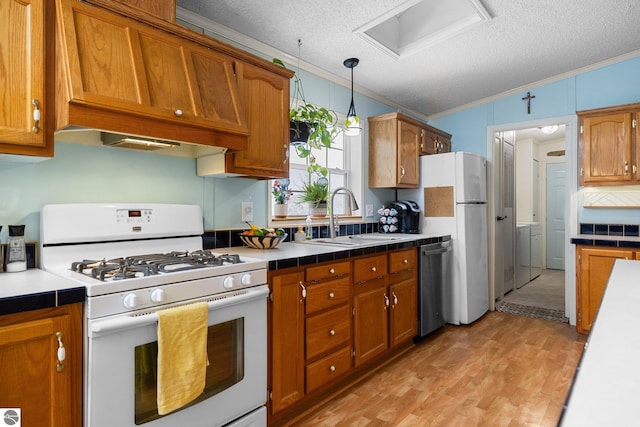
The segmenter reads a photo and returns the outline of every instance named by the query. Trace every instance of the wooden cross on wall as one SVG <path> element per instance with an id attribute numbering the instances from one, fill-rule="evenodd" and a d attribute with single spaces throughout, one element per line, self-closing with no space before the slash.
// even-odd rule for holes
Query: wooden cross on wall
<path id="1" fill-rule="evenodd" d="M 531 100 L 535 98 L 535 96 L 533 96 L 529 93 L 531 92 L 527 92 L 527 96 L 523 97 L 522 100 L 527 100 L 527 114 L 530 114 L 531 110 Z"/>

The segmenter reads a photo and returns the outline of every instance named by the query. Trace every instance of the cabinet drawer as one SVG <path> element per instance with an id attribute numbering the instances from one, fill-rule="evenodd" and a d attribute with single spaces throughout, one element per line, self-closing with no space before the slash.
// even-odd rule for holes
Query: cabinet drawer
<path id="1" fill-rule="evenodd" d="M 414 247 L 413 249 L 409 249 L 391 253 L 389 255 L 389 271 L 391 274 L 398 273 L 404 271 L 411 270 L 415 270 L 417 265 L 417 251 Z"/>
<path id="2" fill-rule="evenodd" d="M 315 362 L 308 365 L 306 369 L 307 377 L 307 393 L 308 393 L 331 381 L 336 378 L 338 378 L 351 369 L 351 350 L 349 346 L 346 346 L 341 349 Z"/>
<path id="3" fill-rule="evenodd" d="M 387 256 L 386 254 L 359 259 L 354 261 L 354 269 L 353 273 L 354 279 L 354 283 L 357 283 L 381 277 L 387 274 Z"/>
<path id="4" fill-rule="evenodd" d="M 307 288 L 307 295 L 305 309 L 306 314 L 310 314 L 339 304 L 348 303 L 350 298 L 350 279 L 348 276 L 322 283 L 309 285 Z"/>
<path id="5" fill-rule="evenodd" d="M 310 267 L 306 269 L 306 278 L 307 282 L 319 281 L 327 279 L 335 278 L 335 277 L 348 275 L 350 271 L 349 260 L 344 262 L 336 263 Z"/>
<path id="6" fill-rule="evenodd" d="M 311 359 L 331 349 L 339 346 L 350 341 L 351 337 L 351 329 L 350 325 L 351 313 L 350 306 L 346 304 L 331 311 L 310 317 L 306 321 L 306 356 L 307 360 Z"/>

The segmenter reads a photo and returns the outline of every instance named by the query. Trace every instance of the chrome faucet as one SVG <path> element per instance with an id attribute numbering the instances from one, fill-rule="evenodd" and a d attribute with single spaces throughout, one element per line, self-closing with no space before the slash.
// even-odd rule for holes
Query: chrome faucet
<path id="1" fill-rule="evenodd" d="M 351 208 L 352 211 L 360 210 L 354 195 L 352 191 L 346 187 L 339 187 L 334 189 L 330 197 L 329 211 L 330 213 L 330 224 L 329 237 L 333 239 L 336 237 L 336 229 L 338 226 L 338 215 L 334 215 L 334 196 L 340 191 L 345 191 L 349 195 Z"/>

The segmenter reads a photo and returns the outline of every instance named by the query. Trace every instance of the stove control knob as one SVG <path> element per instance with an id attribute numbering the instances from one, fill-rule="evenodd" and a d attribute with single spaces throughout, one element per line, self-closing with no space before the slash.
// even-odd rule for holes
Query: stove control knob
<path id="1" fill-rule="evenodd" d="M 160 303 L 164 301 L 165 299 L 165 291 L 162 289 L 156 289 L 151 292 L 150 297 L 151 301 L 155 303 Z"/>
<path id="2" fill-rule="evenodd" d="M 126 295 L 125 296 L 123 300 L 123 304 L 125 308 L 132 309 L 138 306 L 139 302 L 139 300 L 138 296 L 134 293 L 130 293 Z"/>
<path id="3" fill-rule="evenodd" d="M 252 275 L 249 273 L 242 275 L 241 281 L 242 285 L 251 285 L 252 283 Z"/>
<path id="4" fill-rule="evenodd" d="M 223 284 L 224 288 L 229 289 L 233 288 L 235 285 L 235 279 L 233 276 L 229 276 L 224 279 Z"/>

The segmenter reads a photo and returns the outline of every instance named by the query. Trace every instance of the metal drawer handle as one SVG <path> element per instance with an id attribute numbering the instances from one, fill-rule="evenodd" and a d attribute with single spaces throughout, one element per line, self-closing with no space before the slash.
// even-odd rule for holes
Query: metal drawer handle
<path id="1" fill-rule="evenodd" d="M 386 294 L 384 295 L 385 301 L 385 305 L 384 309 L 386 310 L 389 307 L 390 303 L 388 296 Z"/>
<path id="2" fill-rule="evenodd" d="M 371 269 L 372 272 L 376 272 L 377 270 L 377 269 L 374 265 Z"/>
<path id="3" fill-rule="evenodd" d="M 405 170 L 404 166 L 401 165 L 400 167 L 401 171 L 401 178 L 404 178 L 405 174 Z"/>
<path id="4" fill-rule="evenodd" d="M 330 268 L 329 272 L 330 274 L 334 274 L 335 273 L 335 269 L 334 268 Z"/>
<path id="5" fill-rule="evenodd" d="M 306 297 L 307 293 L 306 288 L 303 284 L 301 280 L 299 283 L 299 284 L 301 288 L 301 294 L 302 298 L 300 299 L 299 303 L 302 304 L 304 299 L 306 299 Z"/>
<path id="6" fill-rule="evenodd" d="M 408 260 L 406 259 L 404 259 L 403 262 L 404 264 L 408 264 Z"/>
<path id="7" fill-rule="evenodd" d="M 330 335 L 333 336 L 336 334 L 335 330 L 331 329 L 329 332 Z"/>
<path id="8" fill-rule="evenodd" d="M 64 345 L 62 341 L 62 333 L 60 332 L 56 332 L 56 338 L 58 343 L 57 356 L 56 371 L 58 372 L 62 372 L 64 368 L 64 362 L 66 358 L 66 351 Z"/>
<path id="9" fill-rule="evenodd" d="M 337 368 L 333 365 L 330 365 L 329 370 L 330 372 L 334 372 L 336 369 Z"/>
<path id="10" fill-rule="evenodd" d="M 34 124 L 32 128 L 32 132 L 34 133 L 38 133 L 39 131 L 39 123 L 41 119 L 41 112 L 39 108 L 39 102 L 36 98 L 32 100 L 32 104 L 34 107 L 33 114 L 33 118 Z"/>
<path id="11" fill-rule="evenodd" d="M 335 297 L 335 294 L 333 292 L 329 292 L 328 297 L 331 299 Z"/>
<path id="12" fill-rule="evenodd" d="M 629 170 L 629 163 L 630 162 L 626 161 L 624 163 L 624 174 L 627 175 Z"/>
<path id="13" fill-rule="evenodd" d="M 177 117 L 182 117 L 183 113 L 184 112 L 180 109 L 176 109 L 174 113 Z"/>

